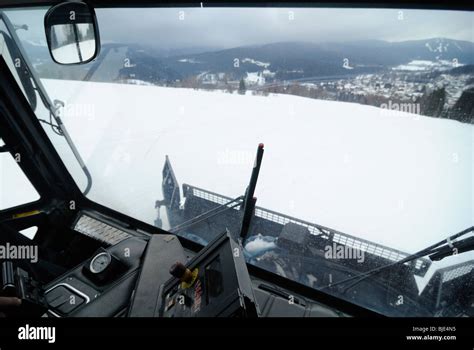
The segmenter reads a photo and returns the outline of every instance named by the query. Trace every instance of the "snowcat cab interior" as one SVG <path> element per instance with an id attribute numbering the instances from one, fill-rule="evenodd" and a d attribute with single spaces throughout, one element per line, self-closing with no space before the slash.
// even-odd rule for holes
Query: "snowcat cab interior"
<path id="1" fill-rule="evenodd" d="M 240 317 L 340 317 L 363 316 L 474 316 L 474 260 L 435 271 L 420 295 L 416 279 L 425 276 L 433 261 L 450 254 L 453 246 L 461 253 L 472 249 L 474 243 L 460 238 L 473 231 L 472 227 L 427 249 L 411 254 L 256 205 L 255 191 L 260 169 L 265 167 L 264 144 L 257 145 L 254 166 L 248 169 L 249 181 L 241 196 L 233 198 L 185 183 L 180 184 L 174 170 L 172 157 L 167 157 L 161 166 L 162 182 L 156 184 L 164 195 L 155 204 L 156 215 L 155 226 L 91 200 L 87 196 L 94 180 L 59 115 L 60 101 L 51 101 L 16 33 L 18 29 L 0 8 L 0 117 L 1 157 L 12 157 L 39 195 L 38 200 L 0 210 L 0 243 L 1 249 L 0 312 L 8 317 Z M 101 7 L 101 1 L 53 3 L 45 17 L 45 33 L 52 60 L 58 64 L 79 66 L 98 59 L 106 44 L 101 44 L 95 7 Z M 80 187 L 67 169 L 44 128 L 45 124 L 68 143 L 86 179 L 86 185 Z M 345 253 L 364 250 L 364 264 L 356 259 L 326 259 L 326 247 Z M 40 121 L 34 114 L 40 104 L 47 109 L 51 119 Z M 254 255 L 249 248 L 253 244 L 268 247 Z M 20 233 L 32 227 L 38 228 L 32 238 Z M 57 38 L 62 32 L 73 33 L 62 41 Z M 163 220 L 167 220 L 169 229 L 161 229 Z"/>

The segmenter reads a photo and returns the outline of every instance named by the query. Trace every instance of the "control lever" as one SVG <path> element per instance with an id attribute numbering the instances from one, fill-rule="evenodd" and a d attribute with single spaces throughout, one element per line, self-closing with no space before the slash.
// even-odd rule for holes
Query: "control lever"
<path id="1" fill-rule="evenodd" d="M 42 289 L 39 283 L 33 280 L 26 271 L 19 267 L 15 267 L 11 261 L 4 261 L 1 265 L 1 276 L 0 305 L 4 306 L 9 305 L 21 306 L 19 313 L 25 313 L 26 315 L 41 314 L 45 312 L 47 308 L 44 298 Z"/>
<path id="2" fill-rule="evenodd" d="M 196 280 L 198 275 L 198 270 L 197 268 L 192 271 L 181 263 L 182 262 L 176 262 L 175 264 L 171 266 L 170 271 L 169 271 L 171 275 L 178 279 L 182 282 L 181 284 L 182 288 L 188 288 L 192 286 Z"/>
<path id="3" fill-rule="evenodd" d="M 11 261 L 6 261 L 2 263 L 1 270 L 2 283 L 1 286 L 1 292 L 0 294 L 4 296 L 16 296 L 16 289 L 15 282 L 13 265 Z"/>

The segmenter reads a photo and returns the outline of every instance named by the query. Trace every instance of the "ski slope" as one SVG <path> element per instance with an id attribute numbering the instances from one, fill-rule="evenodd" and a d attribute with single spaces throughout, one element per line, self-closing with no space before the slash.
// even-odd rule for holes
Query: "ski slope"
<path id="1" fill-rule="evenodd" d="M 409 114 L 390 113 L 375 107 L 349 103 L 317 100 L 287 95 L 260 96 L 231 94 L 223 92 L 120 84 L 51 80 L 43 80 L 51 98 L 66 101 L 66 107 L 62 118 L 92 174 L 94 181 L 89 198 L 152 224 L 156 217 L 155 201 L 161 198 L 161 172 L 167 154 L 180 184 L 187 183 L 232 197 L 243 194 L 248 183 L 257 143 L 265 143 L 265 153 L 256 193 L 257 205 L 329 227 L 404 251 L 412 252 L 473 224 L 473 163 L 473 125 Z M 66 162 L 83 186 L 83 177 L 70 153 Z M 67 147 L 61 138 L 54 136 L 60 150 L 67 151 Z"/>

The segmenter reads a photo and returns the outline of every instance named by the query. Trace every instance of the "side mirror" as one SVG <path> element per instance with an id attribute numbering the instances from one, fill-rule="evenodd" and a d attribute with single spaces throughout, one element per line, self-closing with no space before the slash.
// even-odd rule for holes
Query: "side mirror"
<path id="1" fill-rule="evenodd" d="M 94 11 L 87 4 L 80 2 L 68 2 L 61 3 L 53 7 L 46 13 L 44 22 L 47 41 L 49 50 L 53 60 L 59 64 L 67 65 L 88 63 L 96 57 L 100 49 L 100 43 L 97 23 Z"/>

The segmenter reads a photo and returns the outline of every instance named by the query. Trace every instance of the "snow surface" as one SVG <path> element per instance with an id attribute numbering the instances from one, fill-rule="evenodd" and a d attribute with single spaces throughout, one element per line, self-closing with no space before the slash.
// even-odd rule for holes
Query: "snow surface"
<path id="1" fill-rule="evenodd" d="M 434 52 L 447 52 L 449 47 L 449 43 L 445 43 L 442 39 L 437 39 L 435 43 L 437 46 L 433 47 L 428 42 L 424 44 L 428 49 L 429 51 Z"/>
<path id="2" fill-rule="evenodd" d="M 251 58 L 245 58 L 241 61 L 244 63 L 250 63 L 259 66 L 259 67 L 268 68 L 271 64 L 266 62 L 262 62 L 257 60 L 255 60 Z"/>
<path id="3" fill-rule="evenodd" d="M 17 206 L 26 203 L 33 202 L 41 198 L 40 197 L 11 155 L 7 153 L 0 153 L 0 210 Z M 1 141 L 0 144 L 4 144 Z"/>
<path id="4" fill-rule="evenodd" d="M 52 50 L 52 54 L 55 60 L 64 64 L 75 63 L 80 62 L 77 49 L 77 43 L 72 43 L 57 48 Z M 79 45 L 83 61 L 87 61 L 94 55 L 96 48 L 96 44 L 95 40 L 87 40 L 85 41 L 80 41 Z"/>
<path id="5" fill-rule="evenodd" d="M 454 63 L 453 61 L 443 60 L 432 61 L 426 60 L 413 60 L 405 65 L 400 65 L 392 68 L 392 70 L 403 71 L 422 71 L 443 70 L 447 70 L 464 65 L 459 63 Z"/>
<path id="6" fill-rule="evenodd" d="M 244 79 L 246 84 L 250 86 L 252 85 L 256 85 L 261 86 L 265 85 L 265 78 L 261 72 L 247 72 L 247 75 L 245 79 Z"/>
<path id="7" fill-rule="evenodd" d="M 190 63 L 194 64 L 199 63 L 201 62 L 194 60 L 196 59 L 190 58 L 191 59 L 185 58 L 183 59 L 179 59 L 178 62 L 185 63 Z"/>
<path id="8" fill-rule="evenodd" d="M 276 74 L 276 72 L 271 72 L 270 70 L 266 69 L 265 68 L 262 72 L 263 76 L 266 77 L 274 77 Z"/>
<path id="9" fill-rule="evenodd" d="M 473 224 L 473 126 L 452 121 L 407 114 L 403 116 L 384 115 L 383 110 L 372 106 L 319 100 L 287 95 L 254 96 L 188 89 L 54 80 L 43 80 L 51 98 L 66 101 L 66 107 L 78 106 L 83 108 L 66 108 L 62 118 L 92 174 L 94 181 L 89 198 L 152 224 L 156 218 L 155 200 L 161 199 L 161 172 L 167 154 L 180 184 L 187 183 L 232 197 L 243 194 L 248 182 L 257 145 L 262 141 L 265 145 L 265 153 L 256 194 L 260 206 L 405 251 L 412 252 Z M 71 169 L 75 162 L 70 152 L 65 157 L 72 173 L 83 178 L 79 168 Z M 68 150 L 63 143 L 59 148 L 62 153 Z M 87 117 L 76 111 L 89 110 Z M 92 110 L 83 107 L 93 104 Z M 10 170 L 2 165 L 2 172 Z"/>
<path id="10" fill-rule="evenodd" d="M 260 255 L 269 250 L 276 249 L 276 238 L 274 237 L 262 236 L 260 233 L 255 236 L 250 237 L 246 242 L 244 249 L 244 253 L 249 257 L 252 257 Z"/>

